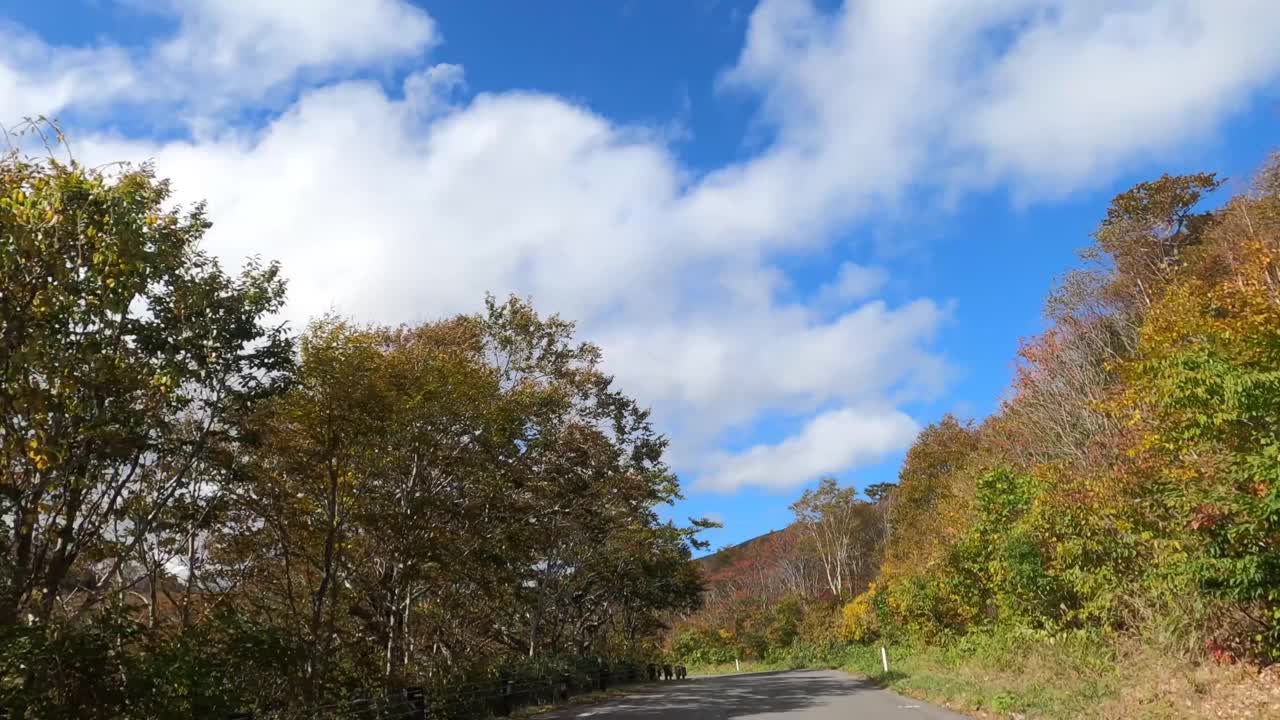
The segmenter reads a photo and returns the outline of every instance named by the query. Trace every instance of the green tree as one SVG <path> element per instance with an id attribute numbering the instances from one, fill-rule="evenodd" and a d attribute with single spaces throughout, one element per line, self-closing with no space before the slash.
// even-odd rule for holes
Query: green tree
<path id="1" fill-rule="evenodd" d="M 517 654 L 533 658 L 629 653 L 649 645 L 665 614 L 696 607 L 702 586 L 689 561 L 697 530 L 659 522 L 655 507 L 676 497 L 677 483 L 662 461 L 666 441 L 650 428 L 647 413 L 598 370 L 599 350 L 573 340 L 573 325 L 555 318 L 541 318 L 525 301 L 491 301 L 486 313 L 398 329 L 356 326 L 331 317 L 314 323 L 303 337 L 295 381 L 289 391 L 266 404 L 254 420 L 255 442 L 234 507 L 234 523 L 221 534 L 215 557 L 245 610 L 304 639 L 305 664 L 296 669 L 311 701 L 353 686 L 404 682 L 427 673 L 439 677 L 470 673 Z"/>
<path id="2" fill-rule="evenodd" d="M 86 168 L 78 164 L 23 157 L 14 152 L 0 159 L 0 478 L 0 702 L 18 718 L 29 712 L 52 717 L 117 717 L 125 705 L 150 709 L 141 684 L 162 638 L 145 634 L 128 608 L 145 601 L 151 626 L 158 623 L 161 591 L 194 584 L 175 577 L 203 542 L 209 505 L 233 479 L 229 459 L 242 440 L 244 420 L 260 401 L 278 391 L 291 366 L 291 345 L 283 329 L 268 320 L 281 308 L 285 292 L 276 267 L 251 260 L 239 275 L 231 276 L 198 247 L 209 225 L 202 206 L 186 209 L 170 207 L 170 187 L 147 167 Z"/>
<path id="3" fill-rule="evenodd" d="M 203 207 L 166 209 L 170 187 L 147 167 L 102 171 L 50 161 L 30 161 L 11 154 L 0 160 L 0 452 L 3 457 L 0 516 L 14 519 L 10 532 L 1 537 L 6 583 L 0 605 L 0 623 L 29 615 L 41 623 L 57 613 L 74 613 L 126 590 L 133 580 L 122 573 L 147 535 L 155 531 L 182 494 L 191 492 L 195 473 L 204 471 L 220 445 L 236 440 L 240 420 L 256 400 L 271 393 L 290 363 L 289 343 L 282 329 L 266 323 L 283 301 L 284 287 L 276 268 L 251 261 L 238 277 L 228 276 L 198 245 L 209 225 Z"/>

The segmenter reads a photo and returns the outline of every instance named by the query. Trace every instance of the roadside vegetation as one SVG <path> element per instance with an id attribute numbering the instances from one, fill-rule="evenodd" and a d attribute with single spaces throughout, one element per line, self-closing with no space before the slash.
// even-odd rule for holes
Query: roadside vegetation
<path id="1" fill-rule="evenodd" d="M 1212 174 L 1160 177 L 1116 196 L 1080 259 L 1045 299 L 1046 331 L 1022 343 L 1012 384 L 997 413 L 977 423 L 947 415 L 925 429 L 908 452 L 896 484 L 864 488 L 861 497 L 829 480 L 797 502 L 795 525 L 703 561 L 709 585 L 705 609 L 682 617 L 668 637 L 669 651 L 695 665 L 723 664 L 736 658 L 776 666 L 839 666 L 862 672 L 905 692 L 992 714 L 1037 717 L 1274 717 L 1280 708 L 1276 663 L 1280 658 L 1280 159 L 1272 157 L 1249 185 L 1227 185 Z M 881 671 L 879 646 L 890 648 L 891 673 Z"/>
<path id="2" fill-rule="evenodd" d="M 659 521 L 656 508 L 679 497 L 677 480 L 662 460 L 666 445 L 639 404 L 612 385 L 595 346 L 575 339 L 571 322 L 541 315 L 526 301 L 489 299 L 485 311 L 400 327 L 367 326 L 336 316 L 317 318 L 297 334 L 276 319 L 287 298 L 280 268 L 252 260 L 233 275 L 200 247 L 210 223 L 202 206 L 174 207 L 169 186 L 147 167 L 91 167 L 13 152 L 0 156 L 0 714 L 12 719 L 225 718 L 231 712 L 286 713 L 412 686 L 460 691 L 541 677 L 589 680 L 627 660 L 642 663 L 654 656 L 664 617 L 698 607 L 703 582 L 689 561 L 699 528 Z"/>

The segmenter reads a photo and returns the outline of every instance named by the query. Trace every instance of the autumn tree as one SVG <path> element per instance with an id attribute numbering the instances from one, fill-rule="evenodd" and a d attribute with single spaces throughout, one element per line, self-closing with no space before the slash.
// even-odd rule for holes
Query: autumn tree
<path id="1" fill-rule="evenodd" d="M 1280 463 L 1280 293 L 1280 198 L 1276 158 L 1272 158 L 1249 194 L 1235 198 L 1204 227 L 1204 248 L 1173 286 L 1152 304 L 1140 336 L 1139 354 L 1123 367 L 1126 387 L 1118 405 L 1141 434 L 1135 448 L 1139 460 L 1132 472 L 1137 496 L 1152 513 L 1159 532 L 1184 549 L 1160 560 L 1190 576 L 1201 591 L 1225 603 L 1225 612 L 1213 640 L 1265 658 L 1280 657 Z"/>
<path id="2" fill-rule="evenodd" d="M 659 522 L 655 507 L 677 498 L 678 485 L 662 460 L 666 440 L 654 432 L 644 411 L 599 370 L 599 349 L 573 340 L 572 323 L 539 316 L 527 302 L 490 300 L 485 313 L 403 328 L 360 327 L 332 317 L 313 323 L 301 340 L 298 370 L 292 387 L 258 412 L 246 481 L 234 499 L 234 523 L 219 539 L 214 558 L 244 607 L 258 617 L 286 625 L 305 641 L 305 665 L 297 669 L 313 701 L 337 686 L 403 682 L 423 675 L 452 676 L 517 653 L 531 658 L 625 653 L 642 650 L 669 612 L 692 609 L 700 599 L 701 580 L 688 566 L 698 529 Z"/>
<path id="3" fill-rule="evenodd" d="M 1204 197 L 1222 184 L 1212 173 L 1181 176 L 1167 176 L 1141 183 L 1114 197 L 1091 243 L 1080 254 L 1086 265 L 1067 274 L 1050 294 L 1044 309 L 1050 328 L 1020 346 L 1012 397 L 1002 409 L 998 438 L 1006 455 L 1023 468 L 1053 462 L 1102 465 L 1113 458 L 1103 457 L 1116 446 L 1100 439 L 1119 432 L 1119 423 L 1103 409 L 1117 382 L 1113 365 L 1135 355 L 1139 330 L 1148 309 L 1191 258 L 1213 216 L 1196 208 Z"/>
<path id="4" fill-rule="evenodd" d="M 886 548 L 885 564 L 889 572 L 908 571 L 936 556 L 955 536 L 962 524 L 973 495 L 976 479 L 971 470 L 981 446 L 980 437 L 971 423 L 964 423 L 949 414 L 923 429 L 909 448 L 899 472 L 899 482 L 891 494 L 890 520 L 893 530 Z"/>
<path id="5" fill-rule="evenodd" d="M 1012 390 L 997 412 L 975 427 L 947 417 L 923 431 L 907 454 L 893 498 L 892 529 L 878 586 L 848 605 L 842 621 L 846 637 L 860 641 L 893 630 L 925 638 L 995 625 L 1055 633 L 1072 630 L 1141 632 L 1154 615 L 1180 623 L 1179 647 L 1208 646 L 1218 658 L 1244 655 L 1267 661 L 1279 653 L 1275 507 L 1277 350 L 1280 214 L 1276 199 L 1280 163 L 1271 159 L 1251 190 L 1210 211 L 1201 204 L 1222 182 L 1212 174 L 1161 177 L 1116 195 L 1084 254 L 1085 266 L 1068 274 L 1046 302 L 1047 330 L 1022 345 Z"/>
<path id="6" fill-rule="evenodd" d="M 30 161 L 11 153 L 0 161 L 0 370 L 0 450 L 3 454 L 0 512 L 10 530 L 1 537 L 5 584 L 0 601 L 0 624 L 25 616 L 42 623 L 58 613 L 76 613 L 129 589 L 136 579 L 122 572 L 146 539 L 166 524 L 180 536 L 191 528 L 171 515 L 177 506 L 198 501 L 201 483 L 219 482 L 213 461 L 221 445 L 236 441 L 240 422 L 256 400 L 271 393 L 290 360 L 288 338 L 266 319 L 282 306 L 284 289 L 276 267 L 250 262 L 239 276 L 229 276 L 198 246 L 209 224 L 202 206 L 186 209 L 169 207 L 170 188 L 146 167 L 106 171 L 52 161 Z"/>
<path id="7" fill-rule="evenodd" d="M 869 579 L 870 560 L 878 545 L 873 536 L 880 528 L 869 505 L 857 499 L 855 489 L 851 487 L 840 487 L 834 478 L 821 479 L 817 488 L 805 491 L 791 509 L 821 564 L 827 587 L 835 597 L 840 598 L 857 591 L 858 587 Z"/>
<path id="8" fill-rule="evenodd" d="M 1219 188 L 1222 183 L 1212 172 L 1192 175 L 1174 176 L 1165 175 L 1154 181 L 1140 183 L 1114 198 L 1101 225 L 1094 235 L 1096 245 L 1083 252 L 1086 260 L 1103 262 L 1111 268 L 1103 291 L 1105 299 L 1120 311 L 1140 312 L 1148 308 L 1158 299 L 1163 288 L 1186 263 L 1188 250 L 1200 244 L 1205 229 L 1213 223 L 1213 212 L 1197 212 L 1197 206 L 1205 195 Z"/>
<path id="9" fill-rule="evenodd" d="M 146 167 L 103 170 L 9 154 L 0 161 L 0 451 L 0 716 L 59 718 L 172 717 L 297 708 L 412 684 L 439 687 L 510 673 L 542 674 L 577 658 L 651 658 L 665 623 L 700 606 L 704 581 L 690 560 L 704 522 L 681 525 L 660 520 L 657 508 L 680 497 L 677 479 L 664 462 L 667 440 L 653 429 L 647 409 L 614 386 L 594 345 L 577 340 L 571 322 L 538 314 L 528 301 L 488 299 L 484 312 L 399 328 L 364 326 L 331 315 L 313 321 L 296 341 L 268 319 L 282 309 L 285 291 L 276 267 L 251 261 L 233 277 L 197 247 L 209 224 L 202 207 L 172 207 L 168 186 Z"/>

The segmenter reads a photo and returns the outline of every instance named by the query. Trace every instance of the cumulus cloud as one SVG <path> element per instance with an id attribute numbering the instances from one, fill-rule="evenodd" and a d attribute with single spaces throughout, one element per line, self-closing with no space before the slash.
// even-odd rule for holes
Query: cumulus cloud
<path id="1" fill-rule="evenodd" d="M 217 221 L 208 236 L 209 249 L 231 260 L 258 253 L 281 260 L 290 281 L 291 315 L 297 322 L 334 306 L 363 320 L 414 321 L 474 309 L 485 290 L 532 295 L 544 308 L 582 321 L 584 333 L 604 345 L 608 365 L 629 392 L 655 405 L 681 460 L 693 461 L 720 432 L 771 410 L 804 412 L 830 401 L 882 399 L 890 389 L 917 397 L 941 390 L 946 364 L 925 346 L 949 312 L 928 298 L 894 306 L 871 300 L 828 319 L 808 308 L 775 302 L 776 275 L 721 248 L 692 243 L 678 229 L 681 170 L 666 148 L 557 98 L 530 94 L 483 96 L 423 126 L 413 95 L 392 101 L 371 83 L 346 83 L 307 93 L 296 106 L 256 134 L 231 132 L 218 139 L 154 144 L 97 137 L 78 144 L 93 162 L 123 157 L 154 158 L 188 203 L 207 198 Z"/>
<path id="2" fill-rule="evenodd" d="M 194 83 L 200 94 L 188 99 L 202 103 L 257 97 L 274 90 L 301 73 L 314 80 L 345 76 L 359 69 L 384 65 L 394 60 L 419 55 L 439 41 L 434 22 L 424 11 L 402 0 L 273 0 L 269 2 L 227 2 L 223 0 L 180 0 L 169 6 L 181 21 L 177 35 L 155 48 L 151 62 L 161 68 L 180 68 L 175 80 L 185 86 Z M 181 87 L 169 90 L 181 94 Z"/>
<path id="3" fill-rule="evenodd" d="M 782 490 L 793 488 L 821 476 L 881 460 L 884 456 L 909 444 L 919 430 L 916 423 L 904 413 L 889 409 L 846 408 L 819 414 L 807 423 L 799 433 L 775 444 L 760 444 L 738 454 L 721 454 L 713 459 L 708 470 L 699 476 L 696 487 L 712 490 L 725 491 L 751 486 Z"/>
<path id="4" fill-rule="evenodd" d="M 1155 154 L 1215 128 L 1228 114 L 1245 106 L 1252 91 L 1274 84 L 1280 69 L 1280 4 L 1267 0 L 1162 0 L 1158 2 L 1094 2 L 1038 3 L 1047 6 L 1016 36 L 1007 51 L 985 69 L 984 80 L 955 127 L 956 143 L 976 151 L 983 176 L 990 178 L 1010 177 L 1034 185 L 1030 190 L 1068 191 L 1094 177 L 1107 175 L 1134 158 Z"/>
<path id="5" fill-rule="evenodd" d="M 832 304 L 861 300 L 874 295 L 889 281 L 889 274 L 884 268 L 870 267 L 847 261 L 842 263 L 836 276 L 831 282 L 821 287 L 817 295 L 819 301 Z"/>
<path id="6" fill-rule="evenodd" d="M 128 52 L 117 48 L 53 48 L 29 31 L 0 22 L 0 107 L 14 116 L 3 118 L 3 122 L 15 122 L 25 116 L 54 115 L 73 104 L 82 107 L 93 107 L 102 103 L 118 101 L 134 92 L 139 80 Z"/>
<path id="7" fill-rule="evenodd" d="M 951 312 L 945 299 L 918 298 L 894 305 L 874 297 L 891 278 L 882 269 L 849 261 L 835 268 L 807 305 L 783 300 L 791 282 L 777 259 L 827 248 L 844 229 L 930 189 L 958 193 L 1001 182 L 1020 194 L 1065 193 L 1205 134 L 1276 77 L 1280 65 L 1280 4 L 1256 0 L 978 0 L 854 0 L 828 13 L 805 1 L 765 0 L 754 10 L 740 55 L 721 78 L 722 90 L 758 99 L 762 147 L 741 160 L 704 172 L 693 172 L 655 129 L 621 124 L 561 97 L 528 91 L 465 96 L 464 68 L 421 58 L 440 38 L 432 18 L 402 0 L 255 5 L 203 1 L 152 6 L 177 17 L 177 31 L 140 50 L 53 47 L 18 27 L 0 29 L 0 105 L 23 114 L 160 105 L 178 107 L 197 131 L 165 140 L 82 129 L 75 148 L 87 161 L 152 158 L 187 201 L 207 197 L 214 222 L 208 248 L 234 263 L 250 253 L 281 260 L 291 283 L 290 316 L 299 320 L 332 307 L 369 321 L 416 321 L 476 308 L 484 291 L 532 295 L 540 307 L 580 320 L 584 336 L 600 341 L 622 387 L 655 406 L 657 420 L 674 435 L 677 467 L 702 470 L 701 487 L 728 490 L 745 485 L 787 487 L 876 460 L 908 443 L 916 429 L 901 404 L 943 391 L 949 371 L 932 340 Z M 796 435 L 737 454 L 716 453 L 717 442 L 772 415 L 810 419 Z M 396 92 L 362 76 L 397 64 L 412 71 Z M 237 107 L 272 111 L 252 126 L 231 125 Z"/>
<path id="8" fill-rule="evenodd" d="M 1261 89 L 1273 87 L 1280 71 L 1280 45 L 1270 40 L 1280 32 L 1280 4 L 1266 0 L 925 0 L 850 0 L 839 10 L 822 14 L 810 1 L 765 0 L 756 8 L 739 62 L 725 75 L 725 87 L 755 93 L 764 100 L 764 117 L 779 137 L 763 160 L 731 172 L 761 175 L 747 184 L 809 190 L 808 204 L 828 210 L 813 217 L 839 221 L 862 206 L 848 199 L 891 201 L 905 187 L 917 185 L 952 191 L 1007 181 L 1020 196 L 1054 195 L 1099 183 L 1136 160 L 1155 158 L 1214 129 Z M 805 170 L 804 178 L 776 172 L 788 166 Z"/>
<path id="9" fill-rule="evenodd" d="M 749 315 L 678 317 L 637 326 L 606 329 L 600 337 L 610 353 L 610 365 L 627 386 L 667 410 L 680 438 L 710 438 L 723 429 L 742 426 L 766 411 L 811 412 L 828 402 L 861 403 L 929 397 L 941 390 L 948 373 L 944 360 L 927 349 L 927 343 L 947 317 L 948 310 L 925 298 L 895 308 L 880 301 L 867 302 L 830 320 L 822 320 L 812 311 L 799 307 L 762 308 Z"/>
<path id="10" fill-rule="evenodd" d="M 207 113 L 239 109 L 244 103 L 255 107 L 290 96 L 287 85 L 297 80 L 315 82 L 352 76 L 358 70 L 383 67 L 423 54 L 440 40 L 432 17 L 404 0 L 274 0 L 270 2 L 226 2 L 222 0 L 137 0 L 130 7 L 175 18 L 177 30 L 140 51 L 108 43 L 80 48 L 51 46 L 25 30 L 0 22 L 0 107 L 17 108 L 25 114 L 55 115 L 67 109 L 84 111 L 130 105 L 158 107 L 183 114 L 190 122 L 200 122 Z"/>

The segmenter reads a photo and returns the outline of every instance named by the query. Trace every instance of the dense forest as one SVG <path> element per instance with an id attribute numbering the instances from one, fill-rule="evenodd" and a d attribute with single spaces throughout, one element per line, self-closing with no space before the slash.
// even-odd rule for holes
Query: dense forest
<path id="1" fill-rule="evenodd" d="M 287 297 L 279 268 L 251 260 L 240 274 L 228 274 L 199 245 L 210 224 L 203 207 L 173 207 L 169 186 L 146 166 L 97 169 L 12 152 L 0 159 L 0 602 L 0 716 L 12 718 L 221 718 L 233 711 L 283 711 L 343 701 L 355 692 L 406 686 L 440 686 L 572 669 L 572 663 L 651 659 L 665 618 L 697 608 L 703 583 L 690 560 L 700 526 L 661 522 L 655 509 L 678 498 L 678 483 L 663 461 L 666 440 L 652 429 L 647 411 L 612 385 L 595 346 L 575 340 L 573 325 L 516 299 L 488 301 L 485 312 L 404 327 L 365 326 L 332 316 L 315 320 L 297 337 L 276 319 Z"/>
<path id="2" fill-rule="evenodd" d="M 1211 174 L 1161 177 L 1116 195 L 1076 267 L 1063 277 L 1044 302 L 1045 331 L 1020 345 L 1013 383 L 997 412 L 977 423 L 947 416 L 928 426 L 909 449 L 896 484 L 872 486 L 860 496 L 829 479 L 796 503 L 796 524 L 705 561 L 709 586 L 706 609 L 682 617 L 667 639 L 673 653 L 706 665 L 738 658 L 809 664 L 858 644 L 952 645 L 978 635 L 1019 638 L 1011 647 L 1084 638 L 1103 648 L 1133 641 L 1191 661 L 1264 665 L 1280 660 L 1280 157 L 1271 157 L 1252 183 L 1223 202 L 1224 181 Z"/>

